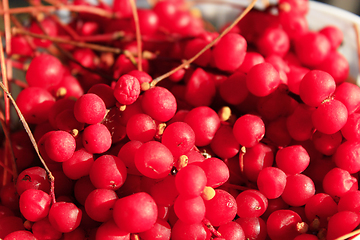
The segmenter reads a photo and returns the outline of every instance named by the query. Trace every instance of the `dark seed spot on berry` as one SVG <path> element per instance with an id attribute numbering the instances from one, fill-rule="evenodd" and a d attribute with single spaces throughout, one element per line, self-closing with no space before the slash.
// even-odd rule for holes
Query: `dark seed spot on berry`
<path id="1" fill-rule="evenodd" d="M 89 141 L 85 140 L 85 144 L 88 144 L 88 142 Z"/>
<path id="2" fill-rule="evenodd" d="M 176 168 L 176 167 L 173 166 L 171 170 L 171 175 L 176 175 L 178 171 Z"/>
<path id="3" fill-rule="evenodd" d="M 23 181 L 27 181 L 31 182 L 31 177 L 29 175 L 25 175 L 22 180 Z"/>

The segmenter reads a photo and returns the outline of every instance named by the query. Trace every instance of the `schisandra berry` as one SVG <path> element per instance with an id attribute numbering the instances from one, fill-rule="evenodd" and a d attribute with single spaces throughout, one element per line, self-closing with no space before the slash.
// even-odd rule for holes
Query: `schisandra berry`
<path id="1" fill-rule="evenodd" d="M 142 232 L 151 229 L 157 220 L 158 212 L 156 204 L 152 197 L 148 194 L 144 192 L 140 192 L 117 200 L 113 208 L 113 218 L 117 226 L 122 229 L 128 232 L 133 233 Z"/>

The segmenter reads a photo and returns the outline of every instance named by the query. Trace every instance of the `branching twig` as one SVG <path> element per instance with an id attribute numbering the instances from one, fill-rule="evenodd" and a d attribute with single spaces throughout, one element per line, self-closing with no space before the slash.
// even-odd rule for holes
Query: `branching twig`
<path id="1" fill-rule="evenodd" d="M 106 10 L 91 6 L 79 5 L 59 5 L 57 6 L 34 6 L 24 7 L 14 8 L 7 10 L 8 11 L 2 10 L 0 11 L 0 15 L 6 14 L 8 14 L 34 13 L 43 12 L 52 13 L 58 10 L 66 9 L 67 10 L 74 12 L 78 12 L 89 13 L 100 16 L 106 18 L 112 19 L 117 18 L 116 14 L 114 14 Z"/>
<path id="2" fill-rule="evenodd" d="M 105 52 L 111 52 L 117 54 L 123 53 L 122 52 L 122 50 L 118 48 L 114 48 L 100 45 L 87 43 L 75 41 L 72 41 L 67 39 L 40 34 L 33 33 L 22 29 L 16 28 L 12 28 L 12 32 L 15 36 L 15 34 L 28 35 L 32 37 L 49 40 L 53 42 L 60 43 L 69 44 L 82 48 L 87 48 L 98 51 Z"/>
<path id="3" fill-rule="evenodd" d="M 211 48 L 214 44 L 231 30 L 248 12 L 254 7 L 257 0 L 252 0 L 251 2 L 243 12 L 235 19 L 231 25 L 230 25 L 211 42 L 201 50 L 193 57 L 188 60 L 184 61 L 182 64 L 168 72 L 156 78 L 151 82 L 149 87 L 152 87 L 162 80 L 168 77 L 177 71 L 188 66 L 207 50 Z"/>
<path id="4" fill-rule="evenodd" d="M 139 71 L 142 71 L 142 44 L 140 28 L 139 24 L 139 20 L 135 0 L 130 0 L 130 2 L 133 14 L 133 18 L 135 23 L 136 35 L 137 44 L 138 54 L 138 60 L 137 67 Z"/>

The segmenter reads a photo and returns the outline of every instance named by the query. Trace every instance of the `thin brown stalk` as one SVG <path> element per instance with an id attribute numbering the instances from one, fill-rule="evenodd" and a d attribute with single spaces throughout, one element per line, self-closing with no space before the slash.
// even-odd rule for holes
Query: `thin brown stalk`
<path id="1" fill-rule="evenodd" d="M 116 32 L 104 34 L 95 35 L 87 36 L 80 36 L 76 39 L 79 41 L 86 42 L 100 42 L 111 41 L 119 39 L 124 37 L 125 35 L 126 34 L 122 31 L 116 31 Z"/>
<path id="2" fill-rule="evenodd" d="M 4 53 L 1 35 L 0 37 L 0 60 L 1 64 L 2 82 L 5 88 L 8 89 L 7 66 L 6 68 Z M 4 132 L 10 133 L 10 103 L 8 98 L 4 95 L 5 115 L 4 121 L 5 121 L 3 128 L 4 128 Z M 8 148 L 11 146 L 9 138 L 6 138 L 4 165 L 6 166 L 8 162 L 8 153 L 13 151 L 12 150 Z M 3 182 L 4 184 L 7 178 L 7 173 L 8 173 L 4 167 L 4 171 Z M 12 160 L 15 161 L 15 158 Z"/>
<path id="3" fill-rule="evenodd" d="M 63 3 L 57 0 L 43 0 L 46 2 L 52 5 L 58 6 L 63 5 Z"/>
<path id="4" fill-rule="evenodd" d="M 221 237 L 221 233 L 217 231 L 211 223 L 207 218 L 204 218 L 202 221 L 202 222 L 214 236 L 219 237 Z"/>
<path id="5" fill-rule="evenodd" d="M 12 170 L 13 169 L 11 169 L 7 166 L 1 161 L 0 162 L 0 167 L 4 168 L 8 173 L 12 174 L 13 173 Z M 4 179 L 2 182 L 2 186 L 7 185 L 5 184 L 4 183 Z"/>
<path id="6" fill-rule="evenodd" d="M 1 124 L 6 138 L 5 150 L 4 165 L 7 166 L 8 158 L 8 157 L 10 153 L 11 161 L 13 178 L 15 179 L 17 177 L 17 173 L 15 159 L 12 149 L 11 145 L 10 134 L 10 101 L 4 94 L 5 116 L 1 113 L 1 120 L 2 120 Z M 0 61 L 1 65 L 2 81 L 4 86 L 7 90 L 9 89 L 8 82 L 8 71 L 11 75 L 10 76 L 12 77 L 12 69 L 10 64 L 10 66 L 6 64 L 6 62 L 4 55 L 2 39 L 0 36 Z M 3 183 L 6 181 L 7 177 L 7 172 L 4 167 L 4 170 Z M 6 61 L 9 63 L 11 63 L 11 61 Z M 7 67 L 11 67 L 8 70 Z M 6 5 L 5 3 L 5 7 L 6 9 Z M 5 31 L 5 35 L 7 34 Z"/>
<path id="7" fill-rule="evenodd" d="M 90 72 L 98 75 L 105 79 L 109 80 L 110 81 L 114 81 L 115 79 L 111 76 L 107 75 L 103 73 L 87 67 L 83 66 L 80 62 L 76 60 L 70 52 L 66 50 L 59 46 L 56 46 L 62 54 L 66 57 L 71 61 L 75 63 L 84 69 Z"/>
<path id="8" fill-rule="evenodd" d="M 58 10 L 66 9 L 67 10 L 74 12 L 90 13 L 96 15 L 106 18 L 112 19 L 117 18 L 116 15 L 106 10 L 101 9 L 93 6 L 77 5 L 59 5 L 55 6 L 30 6 L 26 7 L 12 8 L 8 10 L 2 10 L 0 11 L 0 15 L 7 14 L 16 14 L 27 13 L 31 13 L 35 14 L 41 12 L 48 13 L 52 13 Z"/>
<path id="9" fill-rule="evenodd" d="M 230 25 L 222 32 L 211 42 L 201 50 L 193 57 L 183 62 L 182 64 L 168 72 L 156 78 L 150 83 L 150 87 L 152 87 L 162 80 L 168 77 L 177 71 L 188 66 L 207 50 L 209 49 L 225 35 L 252 9 L 257 1 L 258 0 L 252 0 L 251 2 L 241 14 L 235 19 L 231 25 Z"/>
<path id="10" fill-rule="evenodd" d="M 55 180 L 55 179 L 50 170 L 47 166 L 44 160 L 41 155 L 35 139 L 31 131 L 29 126 L 20 110 L 11 94 L 7 89 L 2 82 L 0 82 L 0 86 L 3 90 L 12 103 L 19 117 L 22 124 L 23 124 L 24 128 L 27 133 L 34 148 L 42 164 L 48 175 L 51 185 L 53 186 L 53 184 Z M 53 187 L 52 187 L 51 192 L 55 192 L 54 191 Z"/>
<path id="11" fill-rule="evenodd" d="M 133 16 L 135 24 L 136 34 L 137 45 L 138 53 L 138 62 L 137 67 L 139 71 L 142 71 L 142 44 L 140 28 L 138 15 L 137 11 L 137 7 L 135 1 L 136 0 L 130 0 L 131 8 L 132 8 Z"/>
<path id="12" fill-rule="evenodd" d="M 28 84 L 25 82 L 21 80 L 17 79 L 11 79 L 10 82 L 18 86 L 19 87 L 24 89 L 28 87 Z"/>
<path id="13" fill-rule="evenodd" d="M 61 43 L 73 45 L 82 48 L 87 48 L 98 51 L 103 52 L 109 52 L 113 53 L 118 54 L 122 53 L 122 49 L 104 46 L 103 46 L 95 44 L 80 42 L 57 37 L 50 36 L 43 34 L 36 34 L 22 29 L 16 28 L 14 28 L 16 27 L 12 28 L 12 32 L 15 36 L 15 34 L 27 35 L 36 38 L 44 39 L 52 41 L 52 42 Z"/>
<path id="14" fill-rule="evenodd" d="M 353 237 L 359 234 L 360 234 L 360 229 L 358 229 L 350 233 L 344 235 L 335 239 L 336 240 L 345 240 L 351 237 Z"/>
<path id="15" fill-rule="evenodd" d="M 67 33 L 75 40 L 78 40 L 79 36 L 80 37 L 76 32 L 75 30 L 70 27 L 68 26 L 70 25 L 65 24 L 62 22 L 60 20 L 57 15 L 52 14 L 51 13 L 50 18 L 55 22 Z"/>
<path id="16" fill-rule="evenodd" d="M 11 38 L 11 32 L 9 32 L 10 28 L 10 15 L 5 13 L 4 17 L 5 33 L 6 49 L 6 53 L 10 55 L 11 49 L 10 44 Z M 3 49 L 3 46 L 1 37 L 0 36 L 0 41 L 1 41 L 0 45 L 1 63 L 5 63 L 1 65 L 1 69 L 3 80 L 4 85 L 8 88 L 8 78 Z M 8 99 L 4 96 L 5 114 L 5 120 L 6 126 L 9 131 L 10 128 L 10 104 Z M 8 2 L 9 1 L 5 0 L 2 2 L 2 6 L 3 10 L 8 10 L 9 8 Z"/>
<path id="17" fill-rule="evenodd" d="M 12 176 L 15 183 L 17 181 L 15 181 L 18 175 L 17 172 L 17 167 L 14 154 L 10 137 L 10 132 L 7 127 L 4 116 L 2 112 L 0 112 L 0 123 L 4 132 L 5 138 L 6 138 L 5 155 L 4 160 L 5 158 L 4 166 L 3 166 L 5 171 L 13 175 Z M 12 170 L 7 167 L 8 156 L 10 154 Z M 6 178 L 7 180 L 6 174 L 4 174 L 3 183 L 6 183 Z"/>
<path id="18" fill-rule="evenodd" d="M 4 15 L 4 21 L 5 37 L 5 41 L 6 45 L 5 46 L 6 50 L 6 54 L 8 54 L 8 56 L 11 52 L 11 28 L 10 15 L 11 14 L 7 13 L 5 14 Z M 3 0 L 2 4 L 4 12 L 9 10 L 9 5 L 8 0 Z"/>
<path id="19" fill-rule="evenodd" d="M 11 20 L 16 27 L 20 29 L 23 29 L 24 27 L 22 25 L 14 15 L 10 15 Z M 25 39 L 29 45 L 32 49 L 33 50 L 35 51 L 36 50 L 36 46 L 33 42 L 30 36 L 25 36 L 24 35 Z"/>

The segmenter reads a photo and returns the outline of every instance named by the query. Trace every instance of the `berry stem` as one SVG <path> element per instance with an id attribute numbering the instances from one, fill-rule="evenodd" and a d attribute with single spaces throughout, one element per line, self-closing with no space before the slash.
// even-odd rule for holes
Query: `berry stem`
<path id="1" fill-rule="evenodd" d="M 16 17 L 14 15 L 10 15 L 11 19 L 11 20 L 17 28 L 22 29 L 23 29 L 23 27 Z M 32 40 L 30 36 L 24 35 L 25 39 L 34 52 L 36 51 L 36 47 Z"/>
<path id="2" fill-rule="evenodd" d="M 130 4 L 132 9 L 134 21 L 135 23 L 136 36 L 138 53 L 138 62 L 137 67 L 139 71 L 142 71 L 142 45 L 141 34 L 140 30 L 139 21 L 136 4 L 134 0 L 130 0 Z"/>
<path id="3" fill-rule="evenodd" d="M 79 41 L 84 42 L 96 42 L 111 41 L 120 39 L 124 37 L 125 35 L 126 34 L 122 31 L 114 31 L 116 32 L 105 34 L 94 35 L 88 36 L 80 36 L 76 39 Z"/>
<path id="4" fill-rule="evenodd" d="M 202 49 L 193 57 L 183 62 L 182 64 L 168 72 L 156 78 L 150 83 L 150 87 L 154 87 L 157 83 L 164 79 L 168 77 L 177 71 L 188 66 L 207 50 L 209 49 L 225 35 L 243 18 L 244 18 L 247 13 L 252 9 L 257 1 L 258 0 L 252 0 L 251 2 L 241 14 L 234 20 L 232 24 L 231 24 L 212 41 Z"/>
<path id="5" fill-rule="evenodd" d="M 56 11 L 65 9 L 74 12 L 91 13 L 102 17 L 107 18 L 113 19 L 118 17 L 116 15 L 106 10 L 91 6 L 79 5 L 58 5 L 56 6 L 33 6 L 14 8 L 6 10 L 0 10 L 0 15 L 7 14 L 13 14 L 30 13 L 34 13 L 36 16 L 36 13 L 40 12 L 44 12 L 51 13 Z"/>
<path id="6" fill-rule="evenodd" d="M 5 14 L 4 15 L 4 21 L 5 39 L 5 45 L 6 53 L 8 56 L 11 52 L 11 28 L 10 15 L 11 14 L 7 13 Z M 2 5 L 3 5 L 3 9 L 4 11 L 8 11 L 9 9 L 9 5 L 8 0 L 3 0 Z"/>
<path id="7" fill-rule="evenodd" d="M 1 81 L 0 83 L 0 87 L 2 88 L 6 95 L 10 100 L 13 104 L 16 111 L 20 119 L 20 120 L 24 127 L 36 152 L 48 175 L 51 185 L 51 196 L 53 197 L 53 201 L 55 201 L 54 187 L 54 183 L 55 179 L 50 170 L 47 166 L 44 160 L 40 154 L 40 152 L 35 139 L 31 131 L 29 126 L 20 110 L 11 94 L 7 89 Z"/>
<path id="8" fill-rule="evenodd" d="M 353 237 L 359 234 L 360 234 L 360 229 L 358 229 L 350 233 L 344 235 L 335 239 L 336 240 L 343 240 L 347 239 L 351 237 Z"/>
<path id="9" fill-rule="evenodd" d="M 221 237 L 221 233 L 216 230 L 212 225 L 208 219 L 204 218 L 202 222 L 203 222 L 203 223 L 209 230 L 213 235 L 217 237 Z"/>
<path id="10" fill-rule="evenodd" d="M 14 152 L 12 150 L 12 146 L 10 138 L 10 133 L 8 129 L 5 121 L 4 116 L 2 112 L 0 112 L 0 123 L 3 129 L 5 137 L 6 137 L 5 155 L 4 160 L 5 162 L 3 163 L 0 161 L 1 166 L 4 168 L 3 185 L 5 185 L 6 184 L 7 174 L 8 173 L 12 174 L 14 182 L 16 182 L 17 175 L 17 168 L 15 160 Z M 7 165 L 8 158 L 9 154 L 11 159 L 12 169 L 8 168 Z"/>
<path id="11" fill-rule="evenodd" d="M 48 36 L 48 35 L 32 33 L 28 31 L 18 28 L 14 27 L 13 29 L 12 27 L 12 32 L 15 36 L 17 34 L 26 35 L 37 38 L 49 40 L 58 43 L 70 44 L 78 47 L 85 48 L 89 48 L 97 51 L 106 52 L 111 52 L 117 54 L 123 53 L 121 49 L 117 48 L 108 47 L 95 44 L 73 41 L 67 39 L 56 37 Z"/>
<path id="12" fill-rule="evenodd" d="M 77 34 L 75 30 L 74 30 L 70 27 L 68 26 L 70 25 L 65 24 L 61 21 L 59 19 L 57 15 L 55 15 L 51 14 L 50 16 L 53 21 L 55 22 L 74 39 L 77 40 L 80 38 L 78 34 Z"/>

